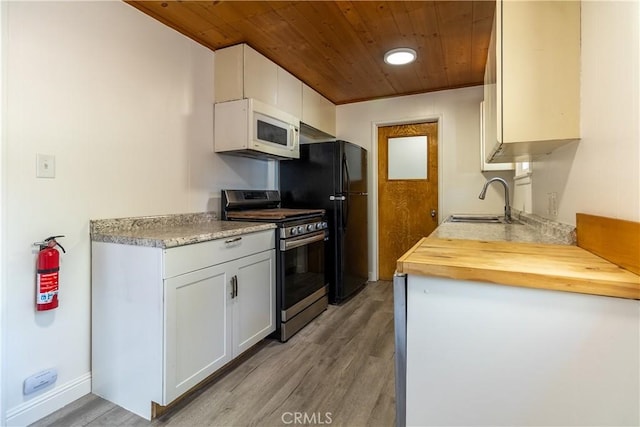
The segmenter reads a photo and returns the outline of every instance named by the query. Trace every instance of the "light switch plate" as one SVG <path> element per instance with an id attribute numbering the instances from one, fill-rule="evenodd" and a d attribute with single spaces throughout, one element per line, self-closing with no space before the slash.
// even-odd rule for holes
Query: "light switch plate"
<path id="1" fill-rule="evenodd" d="M 36 175 L 37 178 L 55 178 L 55 156 L 42 154 L 37 154 L 37 158 Z"/>

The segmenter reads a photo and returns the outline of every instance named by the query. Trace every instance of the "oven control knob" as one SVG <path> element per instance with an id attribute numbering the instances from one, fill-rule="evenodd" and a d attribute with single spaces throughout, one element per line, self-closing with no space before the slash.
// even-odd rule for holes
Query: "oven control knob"
<path id="1" fill-rule="evenodd" d="M 322 225 L 322 224 L 323 223 L 319 222 L 315 224 L 315 229 L 318 230 L 323 228 Z"/>
<path id="2" fill-rule="evenodd" d="M 322 224 L 322 228 L 327 228 L 328 226 L 327 222 L 325 221 L 323 221 Z"/>
<path id="3" fill-rule="evenodd" d="M 302 226 L 298 226 L 297 229 L 297 233 L 301 234 L 302 233 L 304 232 L 304 228 Z"/>
<path id="4" fill-rule="evenodd" d="M 292 227 L 290 230 L 290 234 L 292 235 L 296 235 L 298 231 L 296 227 Z"/>
<path id="5" fill-rule="evenodd" d="M 312 224 L 307 225 L 307 231 L 313 231 L 314 227 Z"/>

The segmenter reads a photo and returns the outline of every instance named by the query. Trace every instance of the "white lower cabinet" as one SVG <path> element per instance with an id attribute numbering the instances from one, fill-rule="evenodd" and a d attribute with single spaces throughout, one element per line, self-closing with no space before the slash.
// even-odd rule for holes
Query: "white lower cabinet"
<path id="1" fill-rule="evenodd" d="M 640 302 L 635 300 L 470 281 L 409 275 L 406 288 L 406 426 L 637 426 L 640 419 L 638 378 L 640 354 L 638 317 Z"/>
<path id="2" fill-rule="evenodd" d="M 275 257 L 273 251 L 268 257 L 263 253 L 242 259 L 237 268 L 236 277 L 236 284 L 237 290 L 233 306 L 233 341 L 233 357 L 238 356 L 275 330 L 275 294 L 274 279 L 272 279 L 269 286 L 265 286 L 265 277 L 275 277 Z"/>
<path id="3" fill-rule="evenodd" d="M 175 248 L 165 249 L 96 242 L 92 243 L 92 360 L 93 392 L 147 419 L 152 416 L 152 402 L 166 406 L 275 330 L 275 265 L 274 232 L 270 230 L 228 239 L 222 239 Z"/>
<path id="4" fill-rule="evenodd" d="M 165 321 L 165 401 L 169 403 L 275 330 L 274 312 L 275 308 L 273 280 L 264 280 L 274 275 L 274 258 L 271 250 L 166 280 L 164 288 L 166 293 Z"/>
<path id="5" fill-rule="evenodd" d="M 229 329 L 232 309 L 227 299 L 229 278 L 227 263 L 180 276 L 165 281 L 166 304 L 165 311 L 166 320 L 165 325 L 164 355 L 165 401 L 169 403 L 231 360 L 231 333 Z"/>

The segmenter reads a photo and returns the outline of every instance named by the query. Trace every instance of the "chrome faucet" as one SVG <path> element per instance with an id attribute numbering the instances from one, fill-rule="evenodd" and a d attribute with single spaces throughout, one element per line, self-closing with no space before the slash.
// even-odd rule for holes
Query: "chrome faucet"
<path id="1" fill-rule="evenodd" d="M 507 182 L 503 179 L 498 177 L 494 177 L 489 180 L 485 183 L 479 196 L 479 199 L 484 200 L 486 195 L 487 187 L 488 189 L 489 184 L 495 181 L 500 182 L 504 186 L 505 196 L 505 206 L 504 210 L 505 218 L 505 222 L 512 223 L 511 211 L 509 193 L 509 188 Z"/>

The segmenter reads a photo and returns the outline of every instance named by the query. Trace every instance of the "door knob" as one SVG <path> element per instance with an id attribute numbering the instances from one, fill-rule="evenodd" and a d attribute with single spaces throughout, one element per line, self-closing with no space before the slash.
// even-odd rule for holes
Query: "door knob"
<path id="1" fill-rule="evenodd" d="M 435 218 L 437 213 L 435 209 L 431 209 L 430 213 L 432 218 Z"/>

